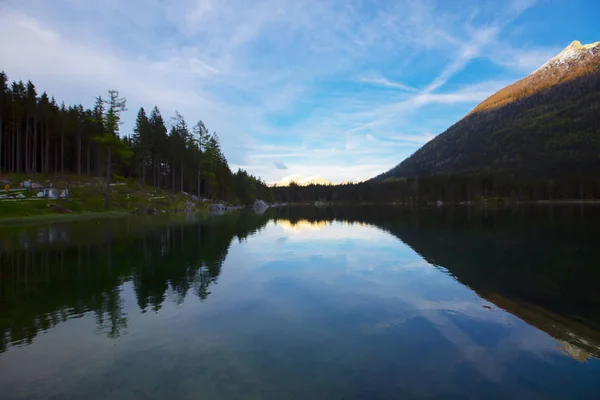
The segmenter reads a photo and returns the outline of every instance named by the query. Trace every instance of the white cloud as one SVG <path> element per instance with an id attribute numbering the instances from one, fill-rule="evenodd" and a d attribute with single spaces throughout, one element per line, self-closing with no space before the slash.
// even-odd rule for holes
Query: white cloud
<path id="1" fill-rule="evenodd" d="M 361 81 L 375 85 L 380 85 L 386 87 L 393 88 L 405 91 L 413 92 L 417 91 L 417 89 L 408 85 L 403 84 L 398 82 L 391 81 L 385 78 L 378 76 L 373 77 L 366 77 L 361 79 Z"/>
<path id="2" fill-rule="evenodd" d="M 219 132 L 224 151 L 233 166 L 241 166 L 271 182 L 281 177 L 276 163 L 285 158 L 288 174 L 321 175 L 330 180 L 350 180 L 357 176 L 371 177 L 394 165 L 432 137 L 421 132 L 431 129 L 430 122 L 416 117 L 422 108 L 445 106 L 452 110 L 440 117 L 450 125 L 468 109 L 500 88 L 499 82 L 472 82 L 457 86 L 451 80 L 476 58 L 485 58 L 519 74 L 545 60 L 547 49 L 518 49 L 500 40 L 502 29 L 534 4 L 530 1 L 513 1 L 497 13 L 492 22 L 475 24 L 477 11 L 461 10 L 446 2 L 404 0 L 365 5 L 359 0 L 296 1 L 270 0 L 250 4 L 246 1 L 185 0 L 167 4 L 160 0 L 101 0 L 93 2 L 69 0 L 0 3 L 0 67 L 13 79 L 32 79 L 37 86 L 62 100 L 90 106 L 95 96 L 114 88 L 129 100 L 124 133 L 129 129 L 139 106 L 158 106 L 166 117 L 178 110 L 192 123 L 201 117 L 209 128 Z M 436 67 L 437 72 L 427 69 L 429 79 L 416 79 L 423 65 Z M 363 84 L 357 90 L 357 76 Z"/>
<path id="3" fill-rule="evenodd" d="M 424 92 L 429 93 L 434 91 L 446 84 L 449 79 L 464 68 L 471 60 L 478 57 L 485 46 L 493 40 L 494 40 L 498 33 L 498 29 L 486 27 L 479 29 L 471 29 L 469 41 L 461 45 L 453 62 L 445 67 L 439 75 L 425 88 Z"/>

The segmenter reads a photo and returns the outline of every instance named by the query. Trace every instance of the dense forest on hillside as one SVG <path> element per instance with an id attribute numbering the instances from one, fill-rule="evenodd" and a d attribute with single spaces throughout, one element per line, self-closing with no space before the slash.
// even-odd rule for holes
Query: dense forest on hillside
<path id="1" fill-rule="evenodd" d="M 39 96 L 33 82 L 9 82 L 5 74 L 0 72 L 0 173 L 37 174 L 71 174 L 101 177 L 121 176 L 175 192 L 184 191 L 198 196 L 235 203 L 249 204 L 256 199 L 281 202 L 304 202 L 327 201 L 417 204 L 443 202 L 588 200 L 600 198 L 600 72 L 587 74 L 527 96 L 517 96 L 519 84 L 509 91 L 516 96 L 511 102 L 497 107 L 491 105 L 471 114 L 429 143 L 393 170 L 371 181 L 358 184 L 269 187 L 262 181 L 242 170 L 232 173 L 222 151 L 217 133 L 211 133 L 200 120 L 191 129 L 183 116 L 176 112 L 172 118 L 165 119 L 156 106 L 150 111 L 140 108 L 131 134 L 123 135 L 119 128 L 126 101 L 114 90 L 109 91 L 107 98 L 97 97 L 93 108 L 87 109 L 80 105 L 67 106 L 44 93 Z M 539 149 L 528 155 L 526 149 Z M 450 172 L 457 167 L 461 172 Z"/>
<path id="2" fill-rule="evenodd" d="M 132 133 L 123 135 L 120 131 L 122 113 L 126 108 L 126 99 L 119 96 L 118 91 L 110 90 L 106 98 L 97 97 L 92 109 L 84 108 L 81 104 L 66 106 L 44 92 L 40 96 L 33 82 L 16 81 L 11 83 L 4 72 L 0 72 L 0 173 L 47 174 L 71 174 L 107 177 L 108 181 L 115 175 L 136 179 L 146 184 L 174 191 L 184 191 L 203 197 L 231 202 L 251 203 L 255 198 L 270 200 L 270 191 L 264 182 L 242 170 L 232 173 L 222 152 L 217 132 L 211 133 L 201 120 L 190 128 L 182 115 L 176 112 L 170 119 L 164 119 L 157 106 L 150 110 L 139 109 Z"/>
<path id="3" fill-rule="evenodd" d="M 576 199 L 581 200 L 600 199 L 600 46 L 584 46 L 574 41 L 570 46 L 535 72 L 496 93 L 477 106 L 471 113 L 425 145 L 393 169 L 367 182 L 355 185 L 274 188 L 275 197 L 282 201 L 316 201 L 389 202 L 412 204 L 435 202 L 521 201 L 558 200 Z"/>
<path id="4" fill-rule="evenodd" d="M 390 179 L 384 182 L 369 181 L 357 184 L 335 185 L 318 185 L 300 186 L 292 184 L 288 187 L 272 187 L 275 200 L 282 202 L 328 202 L 341 201 L 345 202 L 392 203 L 418 205 L 440 201 L 453 203 L 464 202 L 484 202 L 491 201 L 498 202 L 581 200 L 600 199 L 600 177 L 589 178 L 576 176 L 558 179 L 529 179 L 500 174 L 482 176 L 451 174 L 447 175 L 435 175 L 412 178 L 402 178 Z"/>
<path id="5" fill-rule="evenodd" d="M 512 175 L 517 178 L 547 179 L 597 177 L 600 173 L 600 43 L 584 45 L 575 40 L 560 53 L 528 76 L 500 90 L 476 106 L 469 114 L 389 171 L 374 179 L 381 181 L 389 178 L 412 177 L 436 174 L 457 174 L 486 175 L 495 174 Z"/>
<path id="6" fill-rule="evenodd" d="M 600 66 L 596 66 L 597 72 L 579 77 L 525 96 L 531 88 L 518 86 L 508 87 L 509 93 L 499 92 L 498 101 L 503 103 L 505 94 L 518 96 L 514 100 L 496 108 L 493 98 L 432 140 L 396 167 L 375 179 L 380 180 L 398 177 L 411 177 L 435 174 L 475 174 L 479 175 L 500 174 L 510 175 L 521 178 L 549 179 L 577 177 L 597 177 L 600 173 Z"/>

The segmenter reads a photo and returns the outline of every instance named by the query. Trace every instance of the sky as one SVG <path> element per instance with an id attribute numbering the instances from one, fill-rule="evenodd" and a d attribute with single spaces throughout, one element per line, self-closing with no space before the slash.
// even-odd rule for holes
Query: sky
<path id="1" fill-rule="evenodd" d="M 13 80 L 32 80 L 38 88 L 68 103 L 92 107 L 95 97 L 115 88 L 127 99 L 128 108 L 120 134 L 130 135 L 138 108 L 158 106 L 165 118 L 179 111 L 191 126 L 200 119 L 221 138 L 222 147 L 232 169 L 243 168 L 271 183 L 290 175 L 319 176 L 334 182 L 373 177 L 391 168 L 467 114 L 474 106 L 501 88 L 529 74 L 576 39 L 584 43 L 600 41 L 600 3 L 596 0 L 438 0 L 177 0 L 0 0 L 0 68 Z"/>

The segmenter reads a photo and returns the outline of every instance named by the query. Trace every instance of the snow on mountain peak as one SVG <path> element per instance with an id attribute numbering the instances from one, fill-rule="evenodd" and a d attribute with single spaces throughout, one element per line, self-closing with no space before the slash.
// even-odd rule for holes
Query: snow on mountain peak
<path id="1" fill-rule="evenodd" d="M 311 184 L 326 185 L 331 185 L 333 182 L 328 181 L 322 177 L 318 176 L 314 176 L 304 177 L 300 175 L 291 175 L 285 177 L 280 181 L 273 184 L 273 186 L 289 186 L 292 182 L 300 186 L 307 186 Z"/>
<path id="2" fill-rule="evenodd" d="M 307 186 L 312 184 L 319 185 L 333 185 L 338 183 L 333 182 L 326 179 L 320 176 L 310 176 L 306 177 L 299 175 L 290 175 L 281 179 L 279 182 L 271 183 L 270 186 L 281 187 L 289 186 L 292 182 L 293 183 L 300 186 Z M 338 184 L 354 184 L 361 183 L 367 180 L 359 177 L 352 181 L 344 181 Z"/>
<path id="3" fill-rule="evenodd" d="M 571 62 L 575 62 L 581 58 L 585 53 L 587 51 L 595 48 L 600 45 L 600 42 L 597 42 L 585 45 L 582 45 L 580 41 L 576 40 L 572 42 L 556 56 L 551 59 L 535 71 L 533 74 L 552 66 L 563 66 L 568 69 Z M 600 50 L 600 47 L 597 48 Z"/>

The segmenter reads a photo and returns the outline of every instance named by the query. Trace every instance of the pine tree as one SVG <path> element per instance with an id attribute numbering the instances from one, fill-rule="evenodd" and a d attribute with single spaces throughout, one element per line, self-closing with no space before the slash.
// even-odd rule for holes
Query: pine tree
<path id="1" fill-rule="evenodd" d="M 239 174 L 246 192 L 240 193 L 234 188 L 235 180 L 223 153 L 216 133 L 210 134 L 203 122 L 199 121 L 193 128 L 191 133 L 183 116 L 176 112 L 168 130 L 159 109 L 155 106 L 148 116 L 142 107 L 138 114 L 131 139 L 119 137 L 121 115 L 125 108 L 125 100 L 115 91 L 109 91 L 108 101 L 98 96 L 92 109 L 85 109 L 81 104 L 67 105 L 56 101 L 45 92 L 38 97 L 35 85 L 30 81 L 9 82 L 3 71 L 0 75 L 0 172 L 55 173 L 73 173 L 79 175 L 87 172 L 88 176 L 106 176 L 106 206 L 110 203 L 110 183 L 113 171 L 117 171 L 125 176 L 138 179 L 144 183 L 177 191 L 195 192 L 209 197 L 232 201 L 253 198 L 261 184 L 251 175 Z M 131 153 L 137 156 L 130 160 Z"/>
<path id="2" fill-rule="evenodd" d="M 26 88 L 25 107 L 26 111 L 25 132 L 24 139 L 25 137 L 25 147 L 24 152 L 25 160 L 25 172 L 30 173 L 32 168 L 31 161 L 33 157 L 32 150 L 32 141 L 30 141 L 30 134 L 33 139 L 32 129 L 32 125 L 35 125 L 35 119 L 37 112 L 37 92 L 34 85 L 31 81 L 27 81 Z"/>
<path id="3" fill-rule="evenodd" d="M 4 71 L 0 71 L 0 173 L 2 172 L 4 156 L 3 158 L 3 134 L 4 130 L 5 114 L 8 103 L 7 97 L 9 88 L 8 87 L 8 78 Z"/>
<path id="4" fill-rule="evenodd" d="M 100 175 L 100 153 L 101 147 L 100 143 L 101 139 L 104 135 L 105 128 L 104 119 L 105 105 L 105 101 L 100 95 L 96 99 L 94 107 L 92 113 L 92 121 L 95 128 L 94 140 L 95 154 L 95 175 Z"/>
<path id="5" fill-rule="evenodd" d="M 97 139 L 107 151 L 107 176 L 106 183 L 105 206 L 108 210 L 110 206 L 110 187 L 112 164 L 112 154 L 119 155 L 124 158 L 129 158 L 131 155 L 131 151 L 119 137 L 119 127 L 121 124 L 121 113 L 126 110 L 126 98 L 119 98 L 119 93 L 115 90 L 109 90 L 109 99 L 105 102 L 108 107 L 104 116 L 104 127 L 105 135 Z"/>
<path id="6" fill-rule="evenodd" d="M 198 155 L 197 166 L 198 164 L 197 173 L 197 194 L 199 198 L 201 194 L 202 166 L 202 165 L 207 148 L 210 138 L 209 131 L 200 119 L 193 128 L 193 133 L 197 148 Z M 206 184 L 205 182 L 205 197 L 206 195 Z"/>
<path id="7" fill-rule="evenodd" d="M 141 107 L 138 113 L 133 131 L 132 140 L 132 145 L 138 166 L 137 170 L 139 173 L 142 182 L 146 183 L 146 172 L 148 160 L 150 156 L 150 131 L 151 129 L 150 122 L 143 107 Z"/>
<path id="8" fill-rule="evenodd" d="M 167 140 L 167 129 L 159 109 L 155 106 L 150 115 L 149 120 L 150 127 L 149 130 L 150 135 L 149 140 L 149 148 L 151 156 L 153 179 L 153 186 L 160 186 L 160 178 L 163 173 L 162 170 L 162 163 Z"/>
<path id="9" fill-rule="evenodd" d="M 13 170 L 19 173 L 22 171 L 21 158 L 22 154 L 21 147 L 22 142 L 21 137 L 22 116 L 24 107 L 23 103 L 25 96 L 25 87 L 22 81 L 12 83 L 12 99 L 13 103 L 12 132 L 13 162 Z"/>

